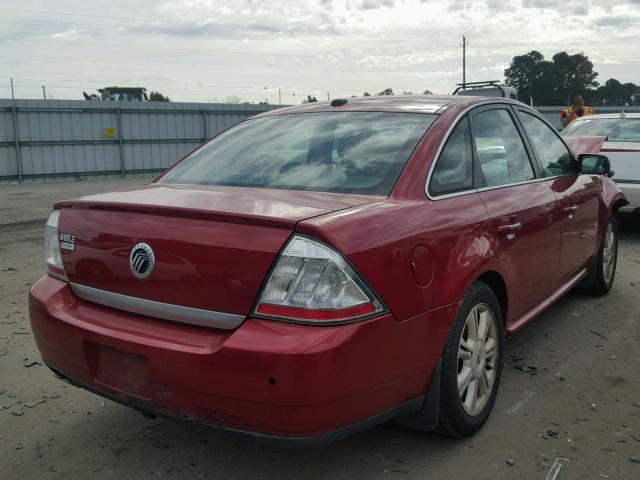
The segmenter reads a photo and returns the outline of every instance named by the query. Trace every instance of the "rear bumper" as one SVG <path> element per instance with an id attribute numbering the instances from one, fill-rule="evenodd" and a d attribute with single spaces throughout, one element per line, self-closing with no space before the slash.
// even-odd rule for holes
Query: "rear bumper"
<path id="1" fill-rule="evenodd" d="M 236 331 L 217 331 L 155 320 L 89 303 L 76 297 L 66 283 L 45 276 L 32 287 L 29 300 L 32 329 L 44 361 L 60 376 L 77 385 L 140 410 L 249 434 L 267 440 L 279 439 L 287 443 L 321 443 L 333 440 L 397 416 L 416 413 L 427 390 L 457 306 L 448 306 L 400 323 L 390 315 L 346 326 L 316 327 L 248 319 Z"/>
<path id="2" fill-rule="evenodd" d="M 622 207 L 619 210 L 620 213 L 640 213 L 640 183 L 617 183 L 618 187 L 623 191 L 629 204 Z"/>

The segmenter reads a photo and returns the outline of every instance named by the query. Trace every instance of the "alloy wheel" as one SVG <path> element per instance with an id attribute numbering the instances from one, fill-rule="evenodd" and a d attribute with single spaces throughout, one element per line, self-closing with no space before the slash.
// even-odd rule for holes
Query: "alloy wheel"
<path id="1" fill-rule="evenodd" d="M 615 239 L 615 232 L 613 224 L 610 221 L 605 232 L 602 259 L 603 264 L 602 268 L 604 279 L 607 284 L 611 282 L 615 268 L 617 252 L 617 245 Z"/>
<path id="2" fill-rule="evenodd" d="M 464 410 L 470 416 L 478 415 L 487 403 L 491 395 L 496 378 L 499 344 L 497 334 L 496 318 L 488 304 L 481 303 L 476 305 L 467 316 L 460 340 L 458 352 L 458 374 L 457 379 L 459 397 Z"/>

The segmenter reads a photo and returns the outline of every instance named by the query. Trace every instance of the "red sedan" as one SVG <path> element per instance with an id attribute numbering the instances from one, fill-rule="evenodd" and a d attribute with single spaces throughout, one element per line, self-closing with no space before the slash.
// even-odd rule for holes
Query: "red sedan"
<path id="1" fill-rule="evenodd" d="M 617 230 L 614 212 L 627 202 L 611 177 L 608 158 L 595 154 L 575 154 L 537 112 L 514 100 L 474 97 L 411 96 L 337 100 L 271 111 L 238 124 L 196 150 L 145 187 L 56 203 L 46 229 L 47 273 L 30 291 L 30 322 L 43 359 L 57 375 L 71 383 L 145 412 L 190 420 L 268 440 L 302 443 L 326 442 L 392 419 L 423 431 L 436 428 L 455 436 L 471 435 L 486 422 L 496 398 L 501 374 L 504 340 L 576 285 L 603 295 L 613 286 L 617 255 Z"/>

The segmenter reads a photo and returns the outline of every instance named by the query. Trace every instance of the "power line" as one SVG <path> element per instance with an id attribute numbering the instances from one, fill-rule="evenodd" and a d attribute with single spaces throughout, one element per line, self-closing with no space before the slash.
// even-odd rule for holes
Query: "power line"
<path id="1" fill-rule="evenodd" d="M 123 48 L 131 51 L 138 48 L 157 50 L 189 52 L 207 54 L 236 54 L 267 57 L 285 57 L 290 58 L 294 57 L 305 58 L 316 58 L 319 54 L 278 53 L 219 49 L 215 50 L 207 49 L 206 50 L 180 47 L 170 47 L 154 45 L 132 44 L 130 43 L 125 45 L 121 44 L 109 43 L 91 42 L 75 40 L 68 41 L 47 39 L 47 43 L 54 43 L 63 44 L 72 47 L 76 45 L 84 45 L 119 48 Z M 19 40 L 21 42 L 36 42 L 41 45 L 43 39 L 28 39 L 24 38 Z"/>
<path id="2" fill-rule="evenodd" d="M 247 31 L 244 26 L 240 32 L 222 31 L 200 31 L 194 36 L 206 37 L 225 38 L 241 40 L 254 38 L 255 39 L 289 40 L 334 38 L 350 42 L 350 44 L 373 45 L 379 45 L 391 41 L 405 43 L 409 33 L 399 33 L 361 32 L 349 34 L 330 32 L 334 35 L 330 35 L 325 31 L 308 32 L 302 31 L 280 31 L 275 34 L 264 33 L 253 31 Z M 190 23 L 142 26 L 138 25 L 69 22 L 45 20 L 32 20 L 11 19 L 7 20 L 0 20 L 0 24 L 39 27 L 83 27 L 87 28 L 119 31 L 126 30 L 134 32 L 169 35 L 175 35 L 179 33 L 182 27 L 196 27 L 203 28 L 212 27 L 229 28 L 229 25 L 216 25 L 209 23 Z M 454 35 L 437 33 L 438 38 Z M 437 47 L 432 44 L 419 44 L 423 47 Z M 375 39 L 362 38 L 368 36 Z M 411 45 L 417 45 L 413 41 Z"/>
<path id="3" fill-rule="evenodd" d="M 95 14 L 86 14 L 74 12 L 46 11 L 41 10 L 21 9 L 12 9 L 8 8 L 0 7 L 0 11 L 24 14 L 23 13 L 31 14 L 35 13 L 36 14 L 55 15 L 56 17 L 63 16 L 69 16 L 88 17 L 95 18 Z M 107 18 L 121 20 L 137 20 L 133 17 L 115 16 L 104 15 L 101 11 L 100 18 Z"/>
<path id="4" fill-rule="evenodd" d="M 22 14 L 33 14 L 52 15 L 58 18 L 71 16 L 74 17 L 81 17 L 96 18 L 96 14 L 69 12 L 42 10 L 13 9 L 0 7 L 0 11 Z M 135 22 L 140 22 L 140 17 L 132 17 L 105 15 L 100 11 L 100 18 L 104 18 L 118 20 L 131 20 Z M 389 32 L 384 35 L 393 36 L 399 36 L 406 39 L 408 32 L 397 33 Z M 454 33 L 437 33 L 438 37 L 457 37 L 458 35 Z M 361 35 L 372 35 L 379 36 L 381 32 L 362 32 Z M 304 32 L 287 32 L 285 31 L 277 33 L 289 33 L 298 35 Z M 318 36 L 326 36 L 326 30 L 321 30 L 317 32 L 322 35 Z M 87 24 L 85 25 L 100 25 L 102 24 Z M 246 29 L 244 25 L 241 28 Z M 262 34 L 268 36 L 271 34 Z"/>

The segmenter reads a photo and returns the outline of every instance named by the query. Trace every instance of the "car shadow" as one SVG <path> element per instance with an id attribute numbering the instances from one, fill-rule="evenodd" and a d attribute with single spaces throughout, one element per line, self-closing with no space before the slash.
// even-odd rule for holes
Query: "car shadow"
<path id="1" fill-rule="evenodd" d="M 622 239 L 629 238 L 638 238 L 640 235 L 640 215 L 621 214 L 617 216 L 619 229 L 619 233 Z"/>

